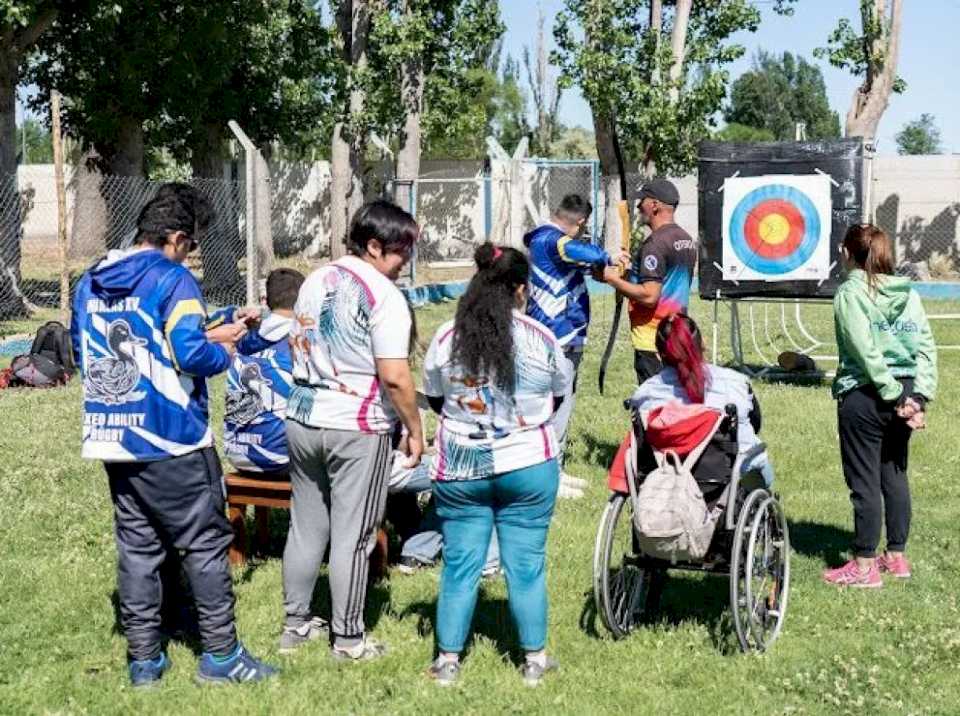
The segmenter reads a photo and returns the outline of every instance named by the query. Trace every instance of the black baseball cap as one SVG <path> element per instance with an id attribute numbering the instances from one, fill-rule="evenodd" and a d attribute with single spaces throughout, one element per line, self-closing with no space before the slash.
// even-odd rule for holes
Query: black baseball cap
<path id="1" fill-rule="evenodd" d="M 637 195 L 637 202 L 641 201 L 647 197 L 655 199 L 665 204 L 675 207 L 679 204 L 679 194 L 674 184 L 667 179 L 656 177 L 642 184 Z"/>

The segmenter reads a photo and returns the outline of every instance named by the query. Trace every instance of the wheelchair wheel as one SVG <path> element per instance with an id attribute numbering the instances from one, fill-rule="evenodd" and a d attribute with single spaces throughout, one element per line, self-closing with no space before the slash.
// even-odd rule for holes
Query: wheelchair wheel
<path id="1" fill-rule="evenodd" d="M 790 575 L 789 566 L 789 541 L 786 521 L 782 508 L 777 499 L 765 490 L 756 490 L 749 495 L 740 514 L 735 534 L 731 565 L 731 603 L 738 640 L 743 651 L 765 651 L 778 638 L 786 614 Z"/>
<path id="2" fill-rule="evenodd" d="M 662 571 L 638 567 L 636 550 L 634 544 L 630 499 L 628 495 L 614 494 L 608 501 L 599 526 L 594 553 L 594 595 L 597 611 L 607 629 L 618 639 L 630 633 L 640 621 L 660 592 L 659 586 L 665 576 Z"/>

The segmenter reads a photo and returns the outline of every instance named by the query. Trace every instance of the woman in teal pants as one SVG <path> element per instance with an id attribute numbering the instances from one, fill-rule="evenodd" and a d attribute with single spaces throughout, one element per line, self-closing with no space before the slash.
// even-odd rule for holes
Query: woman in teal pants
<path id="1" fill-rule="evenodd" d="M 438 656 L 428 672 L 441 685 L 453 684 L 459 676 L 461 656 L 470 629 L 487 548 L 493 529 L 498 535 L 511 612 L 526 656 L 520 672 L 528 685 L 537 685 L 545 673 L 557 668 L 556 661 L 546 656 L 547 602 L 545 575 L 547 533 L 558 489 L 557 441 L 551 421 L 571 376 L 567 360 L 552 331 L 523 313 L 530 265 L 521 251 L 484 244 L 476 250 L 477 271 L 460 302 L 454 320 L 441 327 L 433 338 L 424 363 L 425 392 L 440 418 L 437 434 L 437 454 L 432 466 L 437 513 L 442 523 L 444 564 L 437 610 Z"/>

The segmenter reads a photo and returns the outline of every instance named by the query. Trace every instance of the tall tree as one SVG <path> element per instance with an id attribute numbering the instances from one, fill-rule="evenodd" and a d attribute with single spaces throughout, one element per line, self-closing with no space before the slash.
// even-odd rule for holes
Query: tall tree
<path id="1" fill-rule="evenodd" d="M 386 9 L 378 15 L 371 44 L 371 58 L 384 77 L 376 92 L 377 124 L 385 133 L 398 135 L 397 178 L 409 181 L 419 176 L 425 134 L 431 137 L 452 136 L 466 118 L 477 132 L 476 114 L 470 111 L 477 95 L 481 95 L 487 80 L 480 72 L 485 65 L 494 43 L 504 30 L 496 0 L 391 0 Z"/>
<path id="2" fill-rule="evenodd" d="M 874 142 L 880 120 L 889 103 L 890 94 L 904 91 L 906 84 L 896 75 L 902 24 L 903 0 L 860 0 L 861 34 L 857 33 L 848 19 L 843 18 L 828 39 L 828 46 L 815 51 L 815 55 L 826 58 L 836 67 L 849 70 L 856 76 L 864 79 L 855 92 L 845 121 L 845 134 L 849 137 L 862 137 L 868 145 Z"/>
<path id="3" fill-rule="evenodd" d="M 578 84 L 591 107 L 597 139 L 597 148 L 607 198 L 606 220 L 608 248 L 615 249 L 620 246 L 616 204 L 619 197 L 616 142 L 618 136 L 626 153 L 639 160 L 645 172 L 684 173 L 694 166 L 697 142 L 708 134 L 724 97 L 728 74 L 724 66 L 741 56 L 745 49 L 729 39 L 736 31 L 757 29 L 760 13 L 748 0 L 705 0 L 695 3 L 684 0 L 668 5 L 649 0 L 566 0 L 565 10 L 558 15 L 554 31 L 558 49 L 553 58 L 562 69 L 563 86 Z"/>
<path id="4" fill-rule="evenodd" d="M 830 108 L 822 73 L 818 67 L 788 52 L 778 57 L 761 50 L 754 59 L 752 68 L 736 79 L 731 88 L 730 103 L 724 114 L 727 122 L 768 131 L 775 140 L 787 141 L 795 139 L 795 126 L 799 121 L 805 125 L 807 138 L 813 140 L 840 137 L 839 115 Z"/>
<path id="5" fill-rule="evenodd" d="M 921 155 L 942 154 L 941 136 L 934 116 L 924 112 L 918 119 L 908 122 L 895 136 L 898 154 L 905 155 Z"/>
<path id="6" fill-rule="evenodd" d="M 51 133 L 37 120 L 29 117 L 24 119 L 22 123 L 17 129 L 17 148 L 20 164 L 53 164 L 53 149 Z"/>
<path id="7" fill-rule="evenodd" d="M 38 41 L 54 22 L 60 3 L 49 0 L 0 0 L 0 318 L 24 315 L 27 307 L 20 286 L 20 252 L 21 230 L 20 204 L 17 183 L 17 150 L 15 113 L 17 88 L 20 83 L 23 66 Z"/>
<path id="8" fill-rule="evenodd" d="M 523 58 L 536 116 L 536 120 L 531 143 L 533 153 L 543 157 L 551 156 L 553 144 L 557 137 L 559 128 L 558 115 L 562 92 L 556 77 L 551 75 L 545 36 L 545 20 L 542 8 L 542 4 L 538 3 L 538 16 L 535 63 L 531 60 L 530 49 L 524 45 Z"/>

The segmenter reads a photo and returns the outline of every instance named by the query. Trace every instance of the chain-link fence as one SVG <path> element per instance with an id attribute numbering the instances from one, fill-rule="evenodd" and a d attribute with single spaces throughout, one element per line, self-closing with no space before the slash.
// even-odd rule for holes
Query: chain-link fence
<path id="1" fill-rule="evenodd" d="M 66 270 L 71 287 L 86 269 L 110 250 L 129 247 L 135 238 L 137 217 L 145 204 L 155 197 L 163 183 L 140 178 L 108 176 L 86 171 L 71 172 L 65 180 L 66 214 L 66 262 L 61 259 L 58 237 L 58 206 L 52 166 L 25 167 L 18 180 L 13 177 L 0 177 L 0 242 L 3 271 L 0 281 L 0 318 L 13 319 L 60 308 L 60 275 Z M 213 210 L 213 220 L 200 241 L 201 248 L 196 257 L 190 256 L 189 265 L 201 280 L 205 296 L 213 304 L 244 302 L 245 242 L 243 236 L 245 205 L 242 184 L 236 180 L 200 179 L 192 183 L 208 200 Z"/>
<path id="2" fill-rule="evenodd" d="M 520 247 L 524 233 L 548 219 L 565 194 L 578 193 L 595 206 L 588 231 L 596 243 L 603 243 L 604 195 L 597 161 L 558 161 L 530 160 L 426 164 L 420 179 L 404 182 L 391 181 L 382 166 L 371 192 L 398 200 L 415 215 L 423 233 L 409 280 L 418 284 L 469 277 L 474 249 L 485 240 Z M 44 320 L 55 315 L 60 304 L 60 278 L 65 271 L 71 284 L 100 256 L 133 240 L 137 213 L 161 186 L 159 182 L 66 169 L 66 261 L 61 260 L 58 239 L 58 213 L 53 167 L 48 165 L 21 166 L 18 177 L 0 176 L 0 319 L 4 333 L 24 327 L 16 319 Z M 960 159 L 953 157 L 886 157 L 874 159 L 866 198 L 875 221 L 893 237 L 900 270 L 919 280 L 960 280 Z M 264 169 L 263 188 L 271 205 L 266 217 L 260 216 L 254 224 L 266 223 L 267 259 L 256 257 L 256 279 L 262 279 L 272 265 L 292 265 L 303 271 L 330 255 L 330 169 L 328 163 L 288 164 L 274 162 Z M 247 195 L 242 161 L 225 167 L 224 179 L 205 179 L 194 182 L 214 207 L 215 217 L 196 257 L 189 260 L 211 305 L 245 302 L 248 252 Z M 681 199 L 677 220 L 693 235 L 698 235 L 696 177 L 676 179 Z M 634 192 L 641 176 L 633 172 L 627 175 L 628 191 Z"/>

